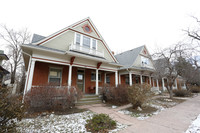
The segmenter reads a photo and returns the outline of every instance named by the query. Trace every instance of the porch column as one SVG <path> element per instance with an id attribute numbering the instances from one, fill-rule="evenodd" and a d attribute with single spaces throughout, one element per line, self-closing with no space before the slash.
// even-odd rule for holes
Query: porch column
<path id="1" fill-rule="evenodd" d="M 31 62 L 30 66 L 30 70 L 29 74 L 27 78 L 28 82 L 27 86 L 26 93 L 30 90 L 31 90 L 33 77 L 35 65 L 35 60 L 32 59 Z"/>
<path id="2" fill-rule="evenodd" d="M 104 82 L 106 85 L 106 73 L 104 73 Z"/>
<path id="3" fill-rule="evenodd" d="M 142 85 L 143 84 L 142 75 L 141 73 L 140 77 L 140 81 Z"/>
<path id="4" fill-rule="evenodd" d="M 154 84 L 155 80 L 154 78 L 153 81 L 153 87 L 155 87 L 155 82 Z"/>
<path id="5" fill-rule="evenodd" d="M 178 89 L 177 86 L 177 80 L 175 78 L 175 88 Z"/>
<path id="6" fill-rule="evenodd" d="M 157 78 L 156 81 L 157 87 L 159 90 L 159 83 Z"/>
<path id="7" fill-rule="evenodd" d="M 115 85 L 117 88 L 118 82 L 118 72 L 116 70 L 115 75 Z"/>
<path id="8" fill-rule="evenodd" d="M 163 90 L 164 92 L 165 88 L 164 78 L 162 78 L 162 85 Z"/>
<path id="9" fill-rule="evenodd" d="M 151 76 L 149 76 L 150 87 L 152 85 L 151 82 Z"/>
<path id="10" fill-rule="evenodd" d="M 97 92 L 94 94 L 98 95 L 98 69 L 96 69 L 96 88 L 95 92 Z"/>
<path id="11" fill-rule="evenodd" d="M 69 65 L 69 69 L 68 78 L 68 86 L 71 86 L 71 82 L 72 72 L 72 65 Z"/>
<path id="12" fill-rule="evenodd" d="M 132 74 L 133 73 L 129 72 L 129 85 L 132 86 Z"/>

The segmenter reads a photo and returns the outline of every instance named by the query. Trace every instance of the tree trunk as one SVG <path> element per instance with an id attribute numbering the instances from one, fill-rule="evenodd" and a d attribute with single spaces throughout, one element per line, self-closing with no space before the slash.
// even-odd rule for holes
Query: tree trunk
<path id="1" fill-rule="evenodd" d="M 173 92 L 171 88 L 169 90 L 169 94 L 171 100 L 173 97 Z"/>

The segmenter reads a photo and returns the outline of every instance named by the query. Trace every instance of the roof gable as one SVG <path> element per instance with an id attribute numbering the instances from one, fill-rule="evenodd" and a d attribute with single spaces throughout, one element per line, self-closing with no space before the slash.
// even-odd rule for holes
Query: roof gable
<path id="1" fill-rule="evenodd" d="M 131 67 L 134 63 L 138 56 L 141 52 L 144 46 L 139 46 L 141 47 L 138 47 L 134 49 L 126 51 L 117 55 L 115 55 L 116 59 L 118 60 L 121 65 L 124 65 L 124 67 Z"/>
<path id="2" fill-rule="evenodd" d="M 55 33 L 48 36 L 47 37 L 42 39 L 38 41 L 34 41 L 36 42 L 32 44 L 38 45 L 42 45 L 41 46 L 50 41 L 65 33 L 69 31 L 77 32 L 88 36 L 96 39 L 102 42 L 103 46 L 107 51 L 111 57 L 113 61 L 117 63 L 117 61 L 111 51 L 106 43 L 102 37 L 93 23 L 89 17 L 87 18 L 86 18 L 71 25 L 57 32 L 55 32 Z M 84 28 L 84 27 L 88 26 L 90 28 L 91 32 L 87 32 Z M 47 44 L 46 47 L 48 47 Z"/>

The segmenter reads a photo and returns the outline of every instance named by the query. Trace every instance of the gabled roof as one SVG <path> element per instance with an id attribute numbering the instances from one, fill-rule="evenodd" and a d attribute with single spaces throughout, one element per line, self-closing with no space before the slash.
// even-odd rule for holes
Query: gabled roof
<path id="1" fill-rule="evenodd" d="M 31 43 L 35 43 L 41 40 L 47 38 L 45 37 L 37 34 L 33 34 L 32 40 Z"/>
<path id="2" fill-rule="evenodd" d="M 138 47 L 131 50 L 126 51 L 116 55 L 115 56 L 119 63 L 125 67 L 123 68 L 127 68 L 132 67 L 133 64 L 140 53 L 144 47 L 144 45 L 139 47 Z"/>
<path id="3" fill-rule="evenodd" d="M 60 35 L 60 34 L 64 34 L 63 33 L 68 31 L 71 30 L 73 31 L 75 27 L 76 27 L 81 24 L 87 21 L 88 21 L 88 22 L 94 30 L 94 31 L 98 37 L 99 38 L 94 38 L 100 40 L 103 44 L 110 55 L 115 62 L 118 63 L 116 59 L 109 48 L 102 36 L 101 36 L 99 32 L 95 26 L 92 21 L 88 16 L 87 18 L 86 18 L 75 23 L 67 27 L 60 30 L 59 31 L 52 34 L 46 37 L 41 36 L 36 34 L 35 39 L 32 39 L 32 43 L 36 45 L 39 45 L 40 46 L 52 39 Z"/>

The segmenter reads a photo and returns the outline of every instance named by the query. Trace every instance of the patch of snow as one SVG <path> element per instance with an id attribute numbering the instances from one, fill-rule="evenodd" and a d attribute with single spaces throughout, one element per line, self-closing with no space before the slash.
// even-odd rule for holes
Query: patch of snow
<path id="1" fill-rule="evenodd" d="M 172 99 L 163 99 L 168 102 L 172 102 Z"/>
<path id="2" fill-rule="evenodd" d="M 71 132 L 83 132 L 87 133 L 85 126 L 86 122 L 86 120 L 91 119 L 94 113 L 89 111 L 84 111 L 86 112 L 72 114 L 68 115 L 57 115 L 53 114 L 41 117 L 41 116 L 36 117 L 38 118 L 24 119 L 17 124 L 18 126 L 17 130 L 20 132 L 26 132 L 30 133 L 41 132 L 62 133 Z M 115 132 L 123 129 L 127 127 L 128 126 L 118 123 L 117 124 L 117 128 L 109 132 Z"/>
<path id="3" fill-rule="evenodd" d="M 200 114 L 199 114 L 196 120 L 194 120 L 185 133 L 200 133 Z"/>
<path id="4" fill-rule="evenodd" d="M 117 106 L 113 105 L 112 106 L 113 109 L 117 108 Z"/>
<path id="5" fill-rule="evenodd" d="M 166 109 L 161 106 L 156 105 L 152 104 L 150 104 L 150 106 L 155 108 L 158 110 L 152 113 L 145 114 L 139 113 L 134 113 L 130 111 L 126 110 L 121 110 L 117 112 L 127 115 L 132 115 L 130 116 L 135 117 L 139 120 L 143 120 L 147 119 L 152 116 L 155 115 L 156 115 L 160 112 Z"/>

